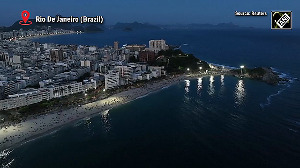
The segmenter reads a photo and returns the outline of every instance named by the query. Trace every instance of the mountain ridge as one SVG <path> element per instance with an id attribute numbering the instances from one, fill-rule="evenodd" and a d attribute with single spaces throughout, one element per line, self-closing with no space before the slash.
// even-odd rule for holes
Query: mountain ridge
<path id="1" fill-rule="evenodd" d="M 49 26 L 50 26 L 54 29 L 62 29 L 78 31 L 89 32 L 97 32 L 104 31 L 108 29 L 117 30 L 127 31 L 151 29 L 155 30 L 164 29 L 192 29 L 190 30 L 197 29 L 243 29 L 248 28 L 253 29 L 253 27 L 242 27 L 231 22 L 227 23 L 212 24 L 204 23 L 179 24 L 167 25 L 158 25 L 146 23 L 134 22 L 117 22 L 116 24 L 112 25 L 108 25 L 96 23 L 87 23 L 83 24 L 79 23 L 37 23 L 36 24 L 35 19 L 30 19 L 28 20 L 32 22 L 32 25 L 27 26 L 23 26 L 18 23 L 22 20 L 19 20 L 15 22 L 15 23 L 8 27 L 0 27 L 0 32 L 4 32 L 23 29 L 24 30 L 34 29 L 39 30 L 45 29 Z"/>

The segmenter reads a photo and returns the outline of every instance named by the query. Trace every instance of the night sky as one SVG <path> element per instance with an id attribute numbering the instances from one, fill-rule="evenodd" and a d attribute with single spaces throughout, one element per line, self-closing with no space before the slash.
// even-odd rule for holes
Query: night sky
<path id="1" fill-rule="evenodd" d="M 114 24 L 118 22 L 131 22 L 136 21 L 144 23 L 159 24 L 179 24 L 202 23 L 208 23 L 213 24 L 233 22 L 235 24 L 242 26 L 247 26 L 269 28 L 270 26 L 270 11 L 275 10 L 293 10 L 293 27 L 299 27 L 300 23 L 296 21 L 300 12 L 300 0 L 110 0 L 106 1 L 100 0 L 52 0 L 48 1 L 40 0 L 0 0 L 0 26 L 9 26 L 17 20 L 21 19 L 21 12 L 24 10 L 28 10 L 31 14 L 30 18 L 33 19 L 38 15 L 43 17 L 52 16 L 59 14 L 66 17 L 71 16 L 77 17 L 84 16 L 95 16 L 100 15 L 104 16 L 105 22 L 107 24 Z M 268 12 L 268 16 L 258 17 L 259 16 L 241 17 L 236 17 L 233 12 L 238 11 L 259 11 Z"/>

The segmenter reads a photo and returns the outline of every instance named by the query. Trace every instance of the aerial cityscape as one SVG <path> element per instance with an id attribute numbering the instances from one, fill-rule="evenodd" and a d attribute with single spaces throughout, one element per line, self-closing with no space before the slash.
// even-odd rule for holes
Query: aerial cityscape
<path id="1" fill-rule="evenodd" d="M 299 76 L 300 35 L 297 22 L 298 8 L 293 9 L 299 2 L 289 2 L 284 5 L 279 1 L 271 5 L 265 1 L 255 5 L 251 0 L 242 3 L 231 0 L 226 4 L 219 2 L 213 5 L 208 2 L 161 2 L 163 6 L 171 5 L 167 13 L 152 2 L 135 3 L 130 0 L 126 3 L 102 2 L 92 1 L 104 10 L 97 13 L 94 6 L 87 7 L 76 3 L 70 5 L 70 1 L 63 1 L 57 9 L 37 10 L 46 4 L 42 2 L 28 2 L 24 7 L 18 4 L 13 8 L 3 8 L 3 12 L 8 10 L 16 12 L 9 19 L 0 15 L 0 168 L 31 167 L 220 167 L 298 167 L 300 154 Z M 219 9 L 219 14 L 213 14 L 202 17 L 206 11 L 213 8 Z M 178 20 L 173 20 L 174 9 L 182 10 Z M 149 9 L 161 9 L 152 15 Z M 107 9 L 115 6 L 114 13 Z M 201 5 L 202 12 L 194 7 Z M 5 1 L 2 6 L 12 4 Z M 223 12 L 224 18 L 218 17 Z"/>

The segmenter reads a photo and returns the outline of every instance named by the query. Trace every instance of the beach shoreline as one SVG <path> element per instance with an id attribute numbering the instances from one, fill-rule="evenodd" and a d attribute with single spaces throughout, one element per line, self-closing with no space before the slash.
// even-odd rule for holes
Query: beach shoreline
<path id="1" fill-rule="evenodd" d="M 149 83 L 142 87 L 129 89 L 130 90 L 123 91 L 110 96 L 107 98 L 93 102 L 80 106 L 71 108 L 63 111 L 59 111 L 46 114 L 29 118 L 29 119 L 16 124 L 1 128 L 0 133 L 0 151 L 12 149 L 26 143 L 53 132 L 65 126 L 83 119 L 89 117 L 93 117 L 113 108 L 130 102 L 169 87 L 187 79 L 195 79 L 200 77 L 204 77 L 214 75 L 214 76 L 223 75 L 220 73 L 213 74 L 186 75 L 180 75 L 172 78 L 159 80 L 154 82 L 150 84 Z"/>
<path id="2" fill-rule="evenodd" d="M 16 39 L 19 40 L 27 40 L 31 41 L 37 39 L 49 37 L 56 36 L 64 35 L 77 34 L 81 34 L 84 32 L 80 33 L 73 32 L 70 32 L 66 33 L 52 34 L 48 34 L 36 36 L 22 37 Z"/>

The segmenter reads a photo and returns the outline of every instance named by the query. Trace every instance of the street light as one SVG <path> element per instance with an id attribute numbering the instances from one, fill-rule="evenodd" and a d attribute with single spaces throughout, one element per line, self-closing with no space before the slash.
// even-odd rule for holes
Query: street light
<path id="1" fill-rule="evenodd" d="M 202 67 L 199 67 L 199 71 L 201 74 Z"/>
<path id="2" fill-rule="evenodd" d="M 187 71 L 190 71 L 189 67 L 188 69 L 187 67 Z"/>
<path id="3" fill-rule="evenodd" d="M 241 70 L 241 76 L 242 74 L 242 70 L 244 67 L 244 65 L 242 65 L 240 66 Z"/>

